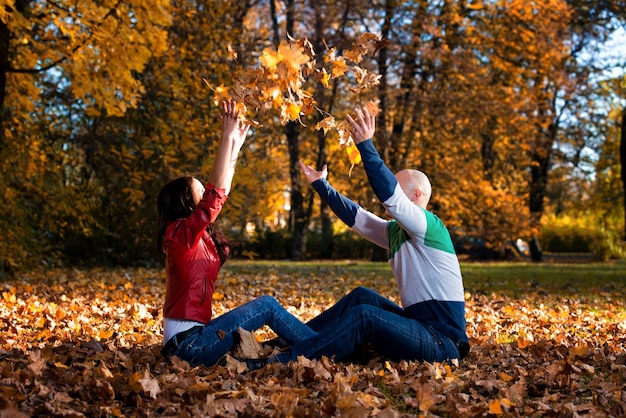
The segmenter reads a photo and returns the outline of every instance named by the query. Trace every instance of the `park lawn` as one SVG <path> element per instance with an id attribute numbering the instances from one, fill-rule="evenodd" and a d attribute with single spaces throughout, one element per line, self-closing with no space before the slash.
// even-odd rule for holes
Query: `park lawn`
<path id="1" fill-rule="evenodd" d="M 328 359 L 313 361 L 303 359 L 288 365 L 274 364 L 246 374 L 241 363 L 230 361 L 225 366 L 193 367 L 176 359 L 166 360 L 159 356 L 164 281 L 162 269 L 64 269 L 30 272 L 0 283 L 0 415 L 91 416 L 243 416 L 406 416 L 410 415 L 463 416 L 621 416 L 626 414 L 626 262 L 573 264 L 493 263 L 462 263 L 466 294 L 467 328 L 473 350 L 460 365 L 396 362 L 375 358 L 365 364 L 341 364 Z M 316 261 L 306 262 L 229 260 L 222 272 L 215 296 L 214 311 L 217 316 L 254 297 L 270 293 L 302 320 L 309 320 L 357 285 L 367 286 L 398 302 L 395 281 L 387 264 L 358 261 Z M 273 337 L 269 328 L 257 332 L 259 340 Z"/>

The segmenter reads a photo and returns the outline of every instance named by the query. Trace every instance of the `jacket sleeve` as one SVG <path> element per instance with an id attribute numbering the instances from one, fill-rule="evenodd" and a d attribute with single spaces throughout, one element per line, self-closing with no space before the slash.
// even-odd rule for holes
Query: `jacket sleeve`
<path id="1" fill-rule="evenodd" d="M 330 185 L 326 179 L 319 179 L 312 183 L 313 188 L 317 191 L 321 198 L 328 204 L 331 209 L 345 224 L 365 238 L 377 245 L 383 248 L 388 248 L 388 241 L 386 231 L 387 225 L 387 221 L 365 210 L 360 206 L 340 193 Z"/>
<path id="2" fill-rule="evenodd" d="M 385 164 L 375 148 L 371 139 L 357 144 L 357 148 L 360 153 L 364 168 L 371 186 L 378 199 L 383 203 L 389 199 L 393 194 L 398 183 L 397 179 L 391 171 Z"/>
<path id="3" fill-rule="evenodd" d="M 425 210 L 411 202 L 401 188 L 395 176 L 392 172 L 385 164 L 375 148 L 371 139 L 357 144 L 369 182 L 375 194 L 387 210 L 391 217 L 396 220 L 401 227 L 412 235 L 416 235 L 423 236 L 426 232 L 427 226 Z"/>
<path id="4" fill-rule="evenodd" d="M 216 189 L 209 182 L 206 187 L 203 197 L 198 204 L 196 208 L 189 217 L 176 221 L 171 229 L 168 238 L 188 248 L 192 248 L 196 246 L 203 235 L 208 225 L 214 223 L 227 199 L 224 189 Z"/>

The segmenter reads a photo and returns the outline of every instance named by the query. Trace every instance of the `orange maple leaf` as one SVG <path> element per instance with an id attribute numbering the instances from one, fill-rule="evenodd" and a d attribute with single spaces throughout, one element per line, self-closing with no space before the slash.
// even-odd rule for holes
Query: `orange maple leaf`
<path id="1" fill-rule="evenodd" d="M 324 134 L 327 134 L 329 130 L 334 128 L 335 126 L 335 118 L 331 115 L 332 116 L 328 116 L 316 124 L 315 127 L 316 130 L 322 129 L 324 130 Z"/>
<path id="2" fill-rule="evenodd" d="M 499 399 L 494 399 L 490 401 L 489 402 L 489 412 L 495 415 L 502 415 L 503 413 L 502 407 L 501 403 Z"/>
<path id="3" fill-rule="evenodd" d="M 376 74 L 368 72 L 368 71 L 357 66 L 353 69 L 355 74 L 358 85 L 350 89 L 354 93 L 358 93 L 361 91 L 369 89 L 369 88 L 380 84 L 381 75 Z"/>
<path id="4" fill-rule="evenodd" d="M 367 53 L 367 49 L 361 48 L 354 48 L 344 52 L 344 57 L 349 60 L 355 63 L 355 64 L 359 64 L 362 60 L 363 54 Z"/>
<path id="5" fill-rule="evenodd" d="M 273 50 L 269 48 L 265 48 L 262 53 L 260 60 L 262 66 L 269 71 L 274 72 L 278 64 L 282 60 L 278 52 Z"/>
<path id="6" fill-rule="evenodd" d="M 348 155 L 349 160 L 353 165 L 358 164 L 361 162 L 361 155 L 353 141 L 351 144 L 346 147 L 346 151 Z"/>
<path id="7" fill-rule="evenodd" d="M 370 100 L 365 105 L 365 107 L 370 114 L 370 115 L 374 116 L 377 116 L 380 112 L 380 108 L 378 105 L 378 103 Z"/>
<path id="8" fill-rule="evenodd" d="M 299 73 L 301 70 L 301 66 L 308 63 L 310 61 L 310 57 L 304 53 L 303 49 L 296 44 L 292 44 L 285 41 L 282 41 L 279 46 L 278 50 L 278 54 L 282 62 L 283 62 L 295 73 Z"/>
<path id="9" fill-rule="evenodd" d="M 313 78 L 321 83 L 324 87 L 328 88 L 329 86 L 330 75 L 326 70 L 325 68 L 320 69 L 322 70 L 316 69 L 313 73 Z"/>
<path id="10" fill-rule="evenodd" d="M 333 63 L 331 74 L 332 78 L 336 78 L 342 76 L 347 72 L 348 72 L 350 68 L 343 57 L 338 57 Z"/>
<path id="11" fill-rule="evenodd" d="M 289 121 L 294 121 L 299 119 L 301 108 L 296 103 L 290 102 L 281 108 L 281 120 L 283 124 Z"/>

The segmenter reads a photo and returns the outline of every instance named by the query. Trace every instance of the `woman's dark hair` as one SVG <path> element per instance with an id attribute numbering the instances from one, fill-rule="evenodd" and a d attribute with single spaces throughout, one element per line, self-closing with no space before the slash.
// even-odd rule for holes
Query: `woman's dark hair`
<path id="1" fill-rule="evenodd" d="M 196 208 L 191 187 L 193 179 L 190 175 L 174 179 L 162 187 L 159 193 L 157 201 L 158 215 L 158 230 L 156 243 L 158 256 L 161 261 L 164 261 L 166 257 L 163 247 L 163 243 L 166 229 L 169 224 L 176 220 L 188 217 Z M 207 230 L 215 243 L 221 263 L 223 264 L 228 257 L 230 251 L 228 242 L 221 231 L 214 229 L 212 224 L 207 226 Z"/>

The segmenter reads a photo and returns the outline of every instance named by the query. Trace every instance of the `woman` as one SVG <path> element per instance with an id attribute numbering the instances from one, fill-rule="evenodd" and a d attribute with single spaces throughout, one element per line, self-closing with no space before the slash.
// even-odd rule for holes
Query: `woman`
<path id="1" fill-rule="evenodd" d="M 198 180 L 192 177 L 180 177 L 166 184 L 161 190 L 158 197 L 158 226 L 157 249 L 166 266 L 166 280 L 167 284 L 164 308 L 164 344 L 162 352 L 165 356 L 174 355 L 191 363 L 209 366 L 215 363 L 238 343 L 238 327 L 251 332 L 267 324 L 281 337 L 290 343 L 296 343 L 312 336 L 316 333 L 289 313 L 271 296 L 262 296 L 216 318 L 212 318 L 212 299 L 218 272 L 230 253 L 228 244 L 212 226 L 227 199 L 230 189 L 238 156 L 250 126 L 241 120 L 234 100 L 222 103 L 223 116 L 221 114 L 222 133 L 209 181 L 205 186 Z"/>

